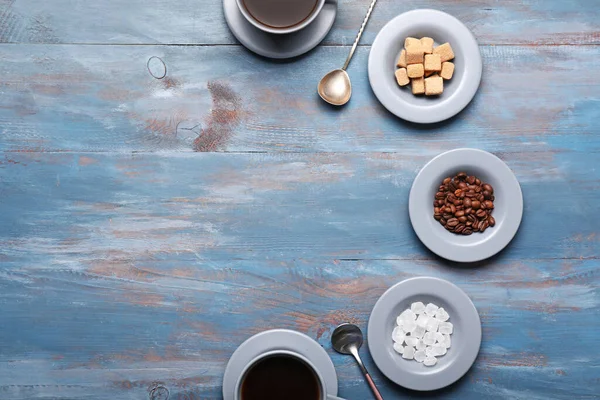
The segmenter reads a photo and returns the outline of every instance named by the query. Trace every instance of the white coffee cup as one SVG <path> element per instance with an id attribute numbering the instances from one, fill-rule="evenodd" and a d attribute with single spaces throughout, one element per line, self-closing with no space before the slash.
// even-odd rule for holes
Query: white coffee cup
<path id="1" fill-rule="evenodd" d="M 239 10 L 246 19 L 257 28 L 269 33 L 278 34 L 286 34 L 298 31 L 309 25 L 318 15 L 321 11 L 326 1 L 327 0 L 317 0 L 317 4 L 309 16 L 299 23 L 289 27 L 281 28 L 273 27 L 265 24 L 253 17 L 244 4 L 243 0 L 236 0 Z"/>
<path id="2" fill-rule="evenodd" d="M 286 350 L 276 350 L 264 353 L 256 357 L 247 364 L 237 381 L 235 388 L 235 400 L 242 400 L 241 393 L 242 385 L 250 370 L 260 361 L 269 357 L 282 356 L 292 357 L 302 361 L 307 366 L 312 369 L 313 372 L 317 378 L 320 389 L 321 396 L 320 400 L 344 400 L 344 399 L 331 395 L 327 394 L 327 386 L 326 386 L 322 375 L 312 362 L 300 354 Z"/>

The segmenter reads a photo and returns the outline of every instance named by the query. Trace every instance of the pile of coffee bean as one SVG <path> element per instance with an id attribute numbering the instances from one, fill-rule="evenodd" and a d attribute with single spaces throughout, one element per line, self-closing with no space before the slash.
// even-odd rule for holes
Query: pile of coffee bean
<path id="1" fill-rule="evenodd" d="M 491 215 L 494 208 L 494 190 L 491 185 L 484 183 L 478 178 L 461 171 L 453 178 L 449 177 L 445 178 L 435 194 L 434 207 L 434 218 L 440 222 L 448 231 L 458 234 L 469 235 L 475 232 L 484 232 L 487 228 L 495 226 L 495 220 Z"/>

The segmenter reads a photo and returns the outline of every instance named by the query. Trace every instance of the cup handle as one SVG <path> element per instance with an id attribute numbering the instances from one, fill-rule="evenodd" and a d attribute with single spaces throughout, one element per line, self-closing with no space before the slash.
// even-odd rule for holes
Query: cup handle
<path id="1" fill-rule="evenodd" d="M 327 395 L 327 400 L 345 400 L 345 399 L 338 397 L 330 395 Z"/>

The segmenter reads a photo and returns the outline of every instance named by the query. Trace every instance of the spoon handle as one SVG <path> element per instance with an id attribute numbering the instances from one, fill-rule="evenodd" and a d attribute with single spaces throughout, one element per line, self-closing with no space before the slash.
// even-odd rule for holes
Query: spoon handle
<path id="1" fill-rule="evenodd" d="M 379 392 L 376 386 L 369 373 L 366 373 L 365 376 L 368 383 L 370 387 L 373 392 L 376 399 L 379 400 L 383 400 L 383 398 Z"/>
<path id="2" fill-rule="evenodd" d="M 378 0 L 373 0 L 370 5 L 366 15 L 363 21 L 359 31 L 344 65 L 341 70 L 346 70 L 355 51 L 359 41 L 361 37 L 365 27 L 370 17 L 372 11 L 377 1 Z"/>

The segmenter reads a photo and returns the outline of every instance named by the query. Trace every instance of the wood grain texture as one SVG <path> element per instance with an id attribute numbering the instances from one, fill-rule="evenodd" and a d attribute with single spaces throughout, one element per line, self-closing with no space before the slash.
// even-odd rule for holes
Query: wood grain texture
<path id="1" fill-rule="evenodd" d="M 0 0 L 0 42 L 11 43 L 68 43 L 91 44 L 191 44 L 208 45 L 237 43 L 226 27 L 222 12 L 220 0 L 173 0 L 168 2 L 161 0 L 106 0 L 94 2 L 83 0 Z M 598 0 L 507 0 L 503 1 L 491 0 L 426 0 L 415 3 L 392 0 L 379 0 L 362 40 L 362 44 L 371 44 L 379 30 L 396 15 L 417 8 L 432 8 L 448 12 L 463 21 L 474 33 L 481 44 L 600 44 L 600 23 L 597 18 Z M 339 0 L 339 14 L 333 29 L 325 40 L 325 44 L 342 45 L 351 45 L 368 7 L 368 2 L 359 0 Z"/>
<path id="2" fill-rule="evenodd" d="M 361 354 L 384 398 L 505 399 L 598 399 L 600 362 L 595 354 L 600 303 L 600 174 L 600 18 L 597 1 L 425 0 L 417 4 L 380 0 L 350 68 L 354 94 L 349 105 L 337 110 L 318 101 L 316 83 L 323 73 L 342 63 L 367 8 L 367 1 L 341 0 L 338 20 L 323 45 L 300 59 L 277 63 L 255 56 L 236 44 L 223 21 L 220 0 L 164 1 L 0 0 L 0 400 L 164 399 L 151 393 L 158 384 L 170 400 L 220 399 L 223 370 L 234 349 L 251 334 L 277 327 L 296 329 L 314 338 L 330 353 L 339 376 L 340 395 L 351 400 L 373 398 L 354 361 L 331 350 L 330 334 L 339 322 L 354 322 L 366 329 L 369 314 L 378 297 L 395 282 L 414 276 L 437 276 L 452 281 L 465 290 L 477 306 L 483 323 L 483 343 L 478 359 L 466 376 L 451 387 L 434 393 L 415 393 L 397 387 L 380 374 L 365 348 Z M 459 17 L 476 34 L 484 60 L 484 81 L 473 103 L 458 118 L 428 127 L 401 122 L 382 108 L 369 89 L 365 63 L 376 32 L 393 16 L 416 7 L 438 8 Z M 435 154 L 457 147 L 476 147 L 496 153 L 513 169 L 522 186 L 526 208 L 521 229 L 507 249 L 490 260 L 466 266 L 440 260 L 422 246 L 411 230 L 406 208 L 409 190 L 417 171 Z"/>
<path id="3" fill-rule="evenodd" d="M 410 124 L 392 116 L 377 101 L 369 87 L 366 68 L 369 48 L 360 48 L 350 68 L 354 94 L 349 104 L 341 111 L 318 100 L 316 85 L 321 76 L 345 58 L 348 48 L 320 48 L 296 62 L 276 63 L 255 56 L 243 48 L 227 46 L 212 47 L 130 46 L 0 45 L 1 72 L 0 123 L 3 138 L 0 149 L 10 151 L 161 151 L 361 152 L 372 151 L 432 156 L 447 149 L 459 147 L 478 147 L 499 153 L 510 152 L 537 153 L 542 162 L 564 150 L 600 152 L 597 120 L 600 115 L 600 48 L 596 46 L 482 47 L 485 68 L 482 85 L 472 104 L 453 120 L 432 126 Z M 165 79 L 154 79 L 147 69 L 147 61 L 154 56 L 161 57 L 168 70 Z"/>

